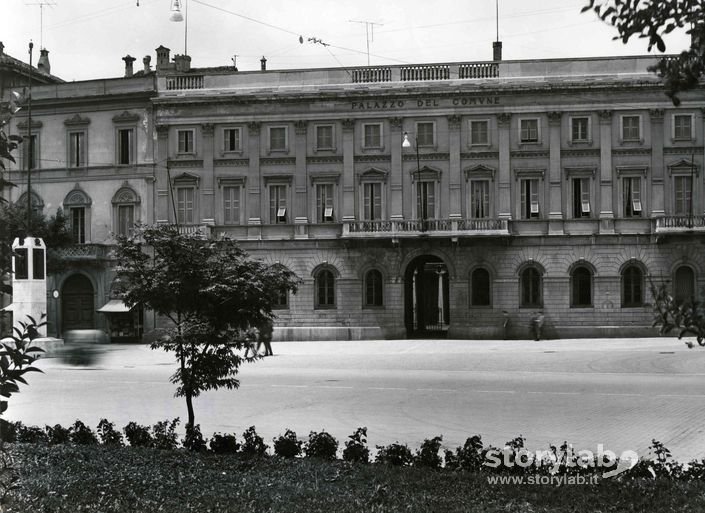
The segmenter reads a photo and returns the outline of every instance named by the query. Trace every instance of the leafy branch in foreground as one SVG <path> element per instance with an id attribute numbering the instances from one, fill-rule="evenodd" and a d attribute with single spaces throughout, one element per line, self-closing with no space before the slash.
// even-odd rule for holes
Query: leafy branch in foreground
<path id="1" fill-rule="evenodd" d="M 681 52 L 678 56 L 664 58 L 648 69 L 663 79 L 668 95 L 676 106 L 681 104 L 677 94 L 696 88 L 705 71 L 705 3 L 700 0 L 591 0 L 583 7 L 582 12 L 593 11 L 604 21 L 614 26 L 619 34 L 613 39 L 621 39 L 625 44 L 633 37 L 648 39 L 648 48 L 649 52 L 654 46 L 661 52 L 667 51 L 664 37 L 677 30 L 682 30 L 691 37 L 690 48 Z"/>

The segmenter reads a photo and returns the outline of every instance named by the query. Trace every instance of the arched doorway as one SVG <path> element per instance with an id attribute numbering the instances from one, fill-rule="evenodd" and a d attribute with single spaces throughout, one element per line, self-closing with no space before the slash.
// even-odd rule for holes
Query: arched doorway
<path id="1" fill-rule="evenodd" d="M 440 258 L 432 255 L 423 255 L 414 259 L 408 266 L 405 273 L 405 321 L 408 337 L 425 337 L 434 338 L 446 336 L 450 320 L 449 309 L 449 279 L 447 267 Z"/>
<path id="2" fill-rule="evenodd" d="M 75 274 L 67 279 L 62 288 L 62 331 L 74 329 L 94 329 L 94 290 L 91 282 L 85 275 L 79 274 Z"/>

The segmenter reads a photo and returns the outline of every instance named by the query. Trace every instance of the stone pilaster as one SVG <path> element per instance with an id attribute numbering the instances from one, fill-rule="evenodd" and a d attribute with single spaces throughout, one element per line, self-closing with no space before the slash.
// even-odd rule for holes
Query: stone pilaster
<path id="1" fill-rule="evenodd" d="M 649 111 L 650 118 L 651 158 L 651 170 L 647 173 L 646 182 L 647 190 L 651 190 L 651 207 L 647 207 L 647 215 L 650 211 L 650 217 L 661 217 L 665 215 L 665 198 L 667 189 L 665 181 L 664 170 L 664 109 L 653 109 Z"/>
<path id="2" fill-rule="evenodd" d="M 201 197 L 200 202 L 201 207 L 200 210 L 202 222 L 211 225 L 215 224 L 216 199 L 215 196 L 215 173 L 213 160 L 215 152 L 214 133 L 214 125 L 210 123 L 201 125 L 202 144 L 201 153 L 203 157 L 203 165 L 200 190 Z"/>
<path id="3" fill-rule="evenodd" d="M 300 120 L 295 123 L 295 160 L 296 158 L 294 181 L 293 187 L 294 207 L 294 223 L 303 225 L 308 223 L 308 201 L 307 172 L 307 144 L 308 122 Z"/>
<path id="4" fill-rule="evenodd" d="M 248 146 L 249 164 L 247 185 L 248 183 L 248 196 L 247 200 L 248 212 L 248 225 L 262 225 L 261 204 L 262 204 L 261 195 L 262 184 L 260 166 L 260 128 L 261 126 L 259 122 L 252 122 L 247 125 L 248 137 L 247 142 Z"/>
<path id="5" fill-rule="evenodd" d="M 561 134 L 562 112 L 548 112 L 549 136 L 549 161 L 548 188 L 549 206 L 548 204 L 549 230 L 550 234 L 558 235 L 563 234 L 562 182 L 561 157 Z"/>
<path id="6" fill-rule="evenodd" d="M 355 125 L 353 120 L 346 120 L 343 124 L 343 178 L 342 182 L 343 194 L 343 207 L 342 211 L 343 215 L 342 221 L 347 222 L 355 221 L 355 183 L 354 154 L 355 150 L 354 141 L 354 127 Z"/>
<path id="7" fill-rule="evenodd" d="M 604 110 L 598 113 L 599 117 L 600 145 L 600 173 L 599 177 L 600 197 L 601 198 L 599 215 L 600 223 L 600 233 L 614 233 L 613 186 L 613 180 L 614 172 L 612 158 L 612 111 Z"/>
<path id="8" fill-rule="evenodd" d="M 156 125 L 156 134 L 157 138 L 156 143 L 156 159 L 158 164 L 156 166 L 156 183 L 154 184 L 156 188 L 156 223 L 162 223 L 173 222 L 174 213 L 172 208 L 169 178 L 169 163 L 168 159 L 169 155 L 169 125 Z"/>
<path id="9" fill-rule="evenodd" d="M 391 147 L 391 178 L 389 181 L 391 204 L 390 213 L 391 219 L 403 219 L 403 188 L 402 165 L 402 118 L 395 117 L 390 119 Z"/>
<path id="10" fill-rule="evenodd" d="M 498 203 L 499 207 L 498 213 L 500 219 L 512 219 L 511 196 L 511 183 L 510 179 L 511 173 L 510 142 L 511 113 L 501 113 L 497 115 L 498 135 L 499 157 L 498 187 L 499 191 Z"/>
<path id="11" fill-rule="evenodd" d="M 461 116 L 456 115 L 452 115 L 448 117 L 449 141 L 449 169 L 450 173 L 449 180 L 449 189 L 450 197 L 448 214 L 450 218 L 461 218 L 463 209 L 461 191 L 461 164 L 460 160 L 461 144 L 461 126 L 462 120 Z"/>

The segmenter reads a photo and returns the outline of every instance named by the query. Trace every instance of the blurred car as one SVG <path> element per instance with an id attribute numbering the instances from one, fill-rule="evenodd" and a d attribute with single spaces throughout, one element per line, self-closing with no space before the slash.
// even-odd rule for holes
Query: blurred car
<path id="1" fill-rule="evenodd" d="M 109 338 L 105 332 L 95 329 L 78 329 L 76 330 L 68 330 L 63 333 L 64 345 L 58 356 L 63 362 L 71 365 L 82 366 L 91 365 L 97 362 L 101 357 L 105 350 L 103 346 L 109 342 Z"/>

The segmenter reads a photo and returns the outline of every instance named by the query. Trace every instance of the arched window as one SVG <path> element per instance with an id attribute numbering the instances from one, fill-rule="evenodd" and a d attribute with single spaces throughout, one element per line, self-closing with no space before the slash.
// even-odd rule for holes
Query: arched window
<path id="1" fill-rule="evenodd" d="M 582 266 L 578 266 L 571 272 L 571 307 L 588 307 L 592 306 L 592 272 L 586 267 Z"/>
<path id="2" fill-rule="evenodd" d="M 471 290 L 470 296 L 471 300 L 471 306 L 491 306 L 490 285 L 490 274 L 485 268 L 476 268 L 471 274 L 470 286 Z"/>
<path id="3" fill-rule="evenodd" d="M 532 308 L 542 307 L 542 277 L 540 271 L 534 267 L 528 267 L 522 271 L 520 277 L 520 301 L 521 307 Z"/>
<path id="4" fill-rule="evenodd" d="M 364 285 L 365 287 L 365 306 L 383 306 L 383 280 L 382 273 L 378 270 L 369 270 L 365 275 Z"/>
<path id="5" fill-rule="evenodd" d="M 129 236 L 133 231 L 135 223 L 139 222 L 139 207 L 140 199 L 136 192 L 124 183 L 123 187 L 116 192 L 112 199 L 113 211 L 113 230 L 116 235 Z"/>
<path id="6" fill-rule="evenodd" d="M 335 308 L 335 278 L 332 272 L 327 269 L 323 269 L 315 276 L 315 307 L 320 309 L 329 308 Z"/>
<path id="7" fill-rule="evenodd" d="M 82 244 L 90 241 L 91 214 L 91 200 L 87 194 L 77 186 L 69 192 L 63 202 L 64 209 L 67 214 L 70 224 L 73 242 L 77 244 Z"/>
<path id="8" fill-rule="evenodd" d="M 622 286 L 622 307 L 634 307 L 643 306 L 644 301 L 643 296 L 643 273 L 640 267 L 633 265 L 628 265 L 622 272 L 621 280 Z"/>
<path id="9" fill-rule="evenodd" d="M 674 275 L 674 297 L 676 301 L 693 301 L 695 290 L 695 275 L 693 270 L 691 267 L 683 265 L 677 268 Z"/>

